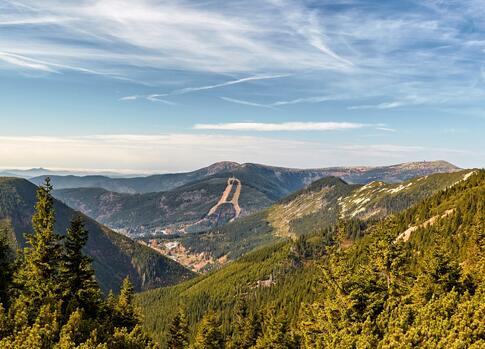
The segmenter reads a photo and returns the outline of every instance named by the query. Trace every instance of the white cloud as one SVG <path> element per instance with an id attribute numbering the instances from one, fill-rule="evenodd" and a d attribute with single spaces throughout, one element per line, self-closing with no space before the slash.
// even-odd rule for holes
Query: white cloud
<path id="1" fill-rule="evenodd" d="M 377 131 L 378 130 L 389 132 L 396 132 L 396 129 L 386 127 L 380 126 L 376 127 Z"/>
<path id="2" fill-rule="evenodd" d="M 273 123 L 264 123 L 243 122 L 239 123 L 230 123 L 208 124 L 197 124 L 193 126 L 194 129 L 199 130 L 215 130 L 238 131 L 260 131 L 264 132 L 275 131 L 319 131 L 342 130 L 357 129 L 365 127 L 370 125 L 357 123 L 345 122 L 295 122 Z"/>
<path id="3" fill-rule="evenodd" d="M 350 67 L 354 64 L 349 60 L 338 55 L 335 51 L 331 49 L 326 41 L 326 36 L 323 29 L 323 25 L 320 23 L 320 19 L 316 11 L 311 11 L 300 5 L 296 2 L 283 0 L 270 0 L 270 2 L 280 8 L 282 16 L 293 30 L 300 35 L 312 46 L 321 52 L 326 56 L 333 58 L 335 66 L 339 66 L 344 69 Z"/>
<path id="4" fill-rule="evenodd" d="M 169 101 L 165 99 L 159 98 L 162 96 L 160 95 L 154 94 L 144 97 L 149 101 L 156 102 L 160 102 L 160 103 L 173 106 L 177 104 L 176 103 Z M 131 97 L 133 96 L 128 96 Z"/>
<path id="5" fill-rule="evenodd" d="M 5 52 L 0 51 L 0 59 L 6 62 L 21 68 L 25 68 L 31 70 L 47 72 L 52 73 L 59 73 L 64 70 L 65 71 L 74 71 L 83 73 L 88 74 L 96 75 L 105 76 L 116 79 L 140 83 L 129 78 L 112 73 L 93 70 L 82 67 L 63 64 L 53 62 L 49 62 L 44 60 L 34 59 L 29 57 L 11 53 Z"/>
<path id="6" fill-rule="evenodd" d="M 313 96 L 311 97 L 307 97 L 281 101 L 274 102 L 270 105 L 277 106 L 290 105 L 294 104 L 307 103 L 320 103 L 328 101 L 333 101 L 343 99 L 346 97 L 338 96 Z"/>

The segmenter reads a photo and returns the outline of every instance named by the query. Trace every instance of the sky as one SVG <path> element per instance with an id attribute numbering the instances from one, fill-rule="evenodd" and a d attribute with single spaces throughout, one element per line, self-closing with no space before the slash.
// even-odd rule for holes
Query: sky
<path id="1" fill-rule="evenodd" d="M 485 167 L 485 0 L 365 0 L 317 1 L 295 0 L 166 1 L 158 0 L 0 0 L 0 168 L 23 168 L 34 167 L 134 173 L 152 173 L 190 170 L 223 160 L 262 163 L 287 167 L 374 166 L 413 161 L 446 160 L 462 167 Z"/>

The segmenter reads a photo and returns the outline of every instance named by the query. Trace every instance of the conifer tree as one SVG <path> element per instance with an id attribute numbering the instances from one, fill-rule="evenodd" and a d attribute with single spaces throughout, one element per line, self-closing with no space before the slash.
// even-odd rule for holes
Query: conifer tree
<path id="1" fill-rule="evenodd" d="M 287 322 L 283 314 L 279 315 L 280 316 L 275 315 L 275 311 L 274 308 L 270 308 L 267 312 L 265 321 L 263 329 L 263 336 L 258 339 L 256 343 L 255 349 L 288 349 L 295 348 L 296 346 L 292 339 Z"/>
<path id="2" fill-rule="evenodd" d="M 82 325 L 82 314 L 80 310 L 76 310 L 75 312 L 71 313 L 68 321 L 62 328 L 60 332 L 59 340 L 54 349 L 71 349 L 76 348 L 76 345 L 82 342 L 82 336 L 83 332 Z"/>
<path id="3" fill-rule="evenodd" d="M 232 324 L 232 334 L 227 346 L 229 348 L 238 349 L 236 348 L 245 349 L 251 348 L 255 343 L 261 332 L 259 317 L 259 314 L 249 312 L 248 304 L 244 298 L 239 298 L 236 303 L 235 308 L 234 320 Z"/>
<path id="4" fill-rule="evenodd" d="M 37 202 L 35 206 L 35 212 L 32 218 L 32 225 L 34 233 L 27 236 L 27 240 L 30 247 L 27 251 L 26 263 L 30 269 L 31 276 L 39 281 L 41 287 L 43 283 L 55 280 L 57 268 L 60 258 L 60 253 L 61 237 L 54 231 L 55 217 L 53 198 L 51 194 L 53 189 L 48 176 L 44 184 L 40 186 L 37 192 Z"/>
<path id="5" fill-rule="evenodd" d="M 94 272 L 91 267 L 91 259 L 83 254 L 82 250 L 88 239 L 88 233 L 85 229 L 81 217 L 76 216 L 71 222 L 65 236 L 63 248 L 63 254 L 60 267 L 60 277 L 63 287 L 62 292 L 65 308 L 68 313 L 78 308 L 82 308 L 91 316 L 99 304 L 101 296 L 100 290 L 95 279 Z"/>
<path id="6" fill-rule="evenodd" d="M 33 234 L 27 235 L 27 247 L 25 248 L 21 265 L 15 276 L 14 282 L 21 287 L 17 291 L 17 297 L 14 308 L 21 308 L 13 311 L 27 312 L 27 321 L 32 321 L 36 316 L 40 308 L 44 304 L 50 304 L 55 307 L 60 300 L 60 293 L 61 287 L 59 277 L 59 267 L 62 251 L 61 238 L 54 230 L 55 219 L 54 214 L 54 201 L 51 194 L 52 188 L 49 177 L 47 177 L 44 184 L 39 187 L 37 191 L 37 202 L 35 206 L 35 212 L 32 219 Z M 35 304 L 35 306 L 29 306 L 29 304 Z M 24 307 L 22 303 L 26 304 Z"/>
<path id="7" fill-rule="evenodd" d="M 130 277 L 126 277 L 123 282 L 115 309 L 116 311 L 116 315 L 113 321 L 115 327 L 125 327 L 129 330 L 131 330 L 135 327 L 138 322 L 138 317 L 137 313 L 133 304 L 134 292 L 134 287 L 129 278 Z"/>
<path id="8" fill-rule="evenodd" d="M 209 311 L 203 318 L 198 328 L 198 329 L 194 345 L 194 349 L 220 349 L 224 348 L 224 341 L 220 326 L 216 318 L 215 312 Z"/>
<path id="9" fill-rule="evenodd" d="M 169 329 L 168 338 L 167 344 L 169 349 L 181 349 L 188 348 L 189 342 L 189 331 L 187 319 L 186 315 L 185 310 L 181 307 L 175 316 L 173 320 Z"/>

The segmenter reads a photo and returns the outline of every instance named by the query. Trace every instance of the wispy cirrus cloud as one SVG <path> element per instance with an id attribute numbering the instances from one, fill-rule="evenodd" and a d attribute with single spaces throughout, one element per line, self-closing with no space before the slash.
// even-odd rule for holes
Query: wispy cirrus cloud
<path id="1" fill-rule="evenodd" d="M 219 98 L 227 102 L 244 105 L 249 106 L 265 108 L 274 108 L 270 105 L 263 104 L 237 99 L 223 96 Z"/>
<path id="2" fill-rule="evenodd" d="M 167 1 L 143 0 L 134 2 L 126 0 L 85 0 L 70 2 L 24 0 L 20 2 L 5 0 L 0 17 L 0 28 L 26 27 L 32 31 L 31 35 L 18 34 L 0 38 L 0 44 L 13 53 L 48 60 L 55 56 L 61 64 L 74 65 L 74 61 L 94 70 L 107 65 L 125 66 L 124 73 L 131 74 L 141 67 L 156 69 L 175 69 L 221 73 L 241 73 L 269 71 L 295 71 L 320 68 L 341 69 L 345 62 L 338 54 L 326 47 L 323 37 L 318 37 L 319 25 L 305 7 L 298 7 L 298 18 L 291 21 L 282 20 L 286 11 L 277 14 L 275 9 L 281 6 L 267 2 L 247 2 L 245 11 L 240 11 L 240 5 L 229 3 L 219 6 L 182 1 L 177 2 Z M 43 35 L 36 35 L 35 29 L 42 29 Z M 308 28 L 304 32 L 299 30 L 300 26 Z M 316 37 L 311 40 L 300 40 L 312 36 Z M 79 51 L 76 57 L 71 54 L 75 51 Z M 296 20 L 300 25 L 295 27 Z"/>
<path id="3" fill-rule="evenodd" d="M 143 82 L 139 82 L 123 76 L 118 75 L 114 73 L 98 71 L 78 66 L 68 65 L 59 63 L 36 59 L 21 55 L 8 52 L 0 51 L 0 60 L 20 68 L 48 73 L 60 73 L 63 71 L 73 71 L 88 74 L 108 77 L 114 79 L 144 84 Z"/>
<path id="4" fill-rule="evenodd" d="M 420 96 L 434 95 L 418 105 L 452 104 L 474 101 L 484 97 L 478 93 L 483 86 L 483 41 L 480 34 L 485 30 L 480 0 L 461 3 L 450 1 L 437 6 L 435 1 L 428 0 L 415 7 L 402 6 L 398 3 L 377 6 L 371 1 L 336 7 L 326 3 L 277 0 L 230 2 L 216 5 L 212 2 L 149 0 L 81 0 L 76 2 L 51 0 L 4 0 L 0 14 L 0 48 L 11 55 L 3 57 L 2 69 L 33 70 L 49 73 L 68 71 L 96 72 L 102 76 L 158 86 L 165 72 L 178 71 L 208 73 L 200 85 L 194 84 L 186 88 L 166 89 L 177 95 L 218 87 L 222 76 L 256 76 L 286 72 L 292 74 L 285 85 L 274 84 L 275 106 L 305 103 L 319 103 L 318 97 L 291 98 L 299 94 L 300 86 L 323 85 L 329 94 L 349 95 L 347 106 L 353 109 L 389 110 L 413 105 L 405 96 L 412 94 Z M 258 103 L 242 94 L 223 97 L 241 105 L 266 107 L 266 103 Z M 137 91 L 132 95 L 164 99 L 167 93 L 157 94 Z M 384 102 L 374 103 L 365 100 L 370 90 Z M 470 22 L 474 23 L 474 30 L 464 30 Z M 465 91 L 457 96 L 453 91 Z M 305 85 L 297 79 L 307 80 Z"/>
<path id="5" fill-rule="evenodd" d="M 379 103 L 375 104 L 357 105 L 348 107 L 349 110 L 372 109 L 380 109 L 382 110 L 398 108 L 406 106 L 415 106 L 424 104 L 432 101 L 435 103 L 439 103 L 438 98 L 423 97 L 412 95 L 410 96 L 404 96 L 402 99 L 393 101 Z M 445 100 L 442 97 L 441 100 Z"/>
<path id="6" fill-rule="evenodd" d="M 33 70 L 52 73 L 58 73 L 58 71 L 56 70 L 48 63 L 37 60 L 30 59 L 30 58 L 19 55 L 11 54 L 4 52 L 0 52 L 0 60 L 18 67 Z"/>
<path id="7" fill-rule="evenodd" d="M 357 129 L 370 126 L 371 125 L 366 124 L 347 122 L 294 122 L 270 123 L 240 122 L 242 123 L 230 123 L 208 124 L 197 124 L 193 126 L 193 129 L 198 130 L 211 130 L 234 131 L 256 131 L 260 132 L 281 131 L 323 131 L 344 130 Z"/>
<path id="8" fill-rule="evenodd" d="M 204 86 L 194 87 L 190 87 L 176 90 L 166 95 L 177 95 L 189 93 L 199 91 L 207 90 L 229 86 L 254 81 L 275 79 L 287 77 L 290 75 L 288 74 L 278 74 L 274 75 L 259 75 L 242 78 L 234 80 L 227 81 L 222 83 Z"/>
<path id="9" fill-rule="evenodd" d="M 335 101 L 347 99 L 350 97 L 348 96 L 334 96 L 328 95 L 330 96 L 315 96 L 299 98 L 286 100 L 282 100 L 273 102 L 267 104 L 263 104 L 250 101 L 237 99 L 228 97 L 219 97 L 228 102 L 244 105 L 257 107 L 268 108 L 272 108 L 289 105 L 309 103 L 309 104 L 313 104 L 331 101 Z"/>
<path id="10" fill-rule="evenodd" d="M 288 77 L 290 74 L 277 74 L 275 75 L 261 75 L 251 76 L 243 78 L 232 80 L 227 81 L 220 83 L 202 86 L 192 87 L 188 87 L 171 91 L 166 93 L 145 95 L 136 95 L 126 96 L 119 99 L 121 100 L 127 100 L 146 99 L 150 101 L 161 101 L 159 97 L 168 97 L 173 96 L 182 95 L 195 92 L 215 89 L 249 82 L 263 80 L 268 80 L 281 78 Z M 164 100 L 165 103 L 169 101 Z"/>

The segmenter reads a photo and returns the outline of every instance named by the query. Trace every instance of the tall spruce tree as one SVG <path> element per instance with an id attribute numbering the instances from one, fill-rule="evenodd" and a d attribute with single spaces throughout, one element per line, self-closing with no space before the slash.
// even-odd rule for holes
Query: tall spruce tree
<path id="1" fill-rule="evenodd" d="M 48 176 L 44 184 L 40 186 L 37 192 L 37 202 L 35 206 L 35 212 L 32 219 L 33 234 L 27 235 L 27 241 L 29 246 L 26 251 L 26 256 L 25 260 L 27 272 L 29 272 L 32 281 L 36 290 L 40 292 L 48 293 L 54 289 L 48 287 L 56 286 L 57 271 L 60 260 L 61 246 L 61 237 L 54 231 L 55 219 L 54 202 L 51 193 L 53 189 Z"/>
<path id="2" fill-rule="evenodd" d="M 88 315 L 93 316 L 101 300 L 101 292 L 97 284 L 91 264 L 92 260 L 83 254 L 82 250 L 88 239 L 88 232 L 85 230 L 84 225 L 80 216 L 76 216 L 72 221 L 68 229 L 64 240 L 63 251 L 60 268 L 60 279 L 63 285 L 62 292 L 65 312 L 69 313 L 79 308 L 83 309 Z"/>
<path id="3" fill-rule="evenodd" d="M 184 309 L 181 306 L 179 310 L 173 320 L 169 330 L 167 345 L 169 349 L 181 349 L 188 348 L 189 342 L 189 331 L 187 317 Z"/>
<path id="4" fill-rule="evenodd" d="M 125 327 L 129 330 L 131 330 L 137 325 L 138 321 L 138 315 L 136 311 L 133 303 L 134 295 L 134 287 L 129 278 L 130 277 L 126 277 L 123 282 L 115 309 L 116 314 L 113 320 L 114 326 L 119 327 Z"/>
<path id="5" fill-rule="evenodd" d="M 33 233 L 26 236 L 27 240 L 27 246 L 24 250 L 22 261 L 19 269 L 14 277 L 14 282 L 19 286 L 17 289 L 16 310 L 13 310 L 18 316 L 20 321 L 25 321 L 19 318 L 24 318 L 29 322 L 33 320 L 37 315 L 41 305 L 50 304 L 55 308 L 60 300 L 61 286 L 59 278 L 59 267 L 62 251 L 61 238 L 54 230 L 55 219 L 54 212 L 54 201 L 51 194 L 52 186 L 48 177 L 47 177 L 44 184 L 39 187 L 37 191 L 37 202 L 35 206 L 35 212 L 32 218 Z"/>
<path id="6" fill-rule="evenodd" d="M 232 334 L 226 346 L 231 349 L 248 349 L 255 345 L 257 339 L 261 333 L 261 326 L 258 312 L 250 313 L 247 301 L 243 298 L 238 298 L 235 307 L 234 319 L 232 323 Z"/>
<path id="7" fill-rule="evenodd" d="M 258 339 L 254 348 L 257 349 L 291 349 L 297 347 L 292 338 L 287 321 L 283 314 L 275 315 L 275 311 L 274 308 L 270 308 L 267 312 L 265 321 L 263 329 L 263 335 Z"/>

